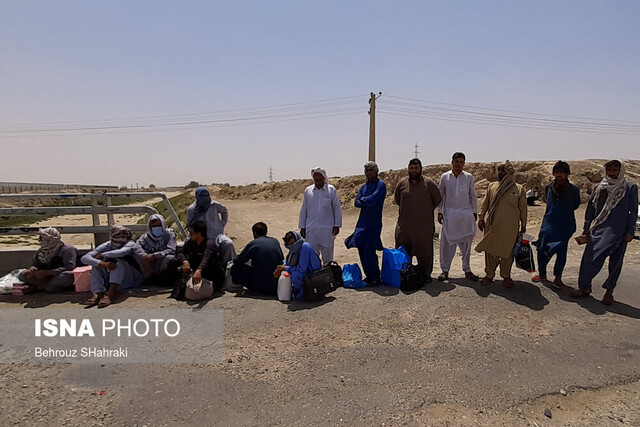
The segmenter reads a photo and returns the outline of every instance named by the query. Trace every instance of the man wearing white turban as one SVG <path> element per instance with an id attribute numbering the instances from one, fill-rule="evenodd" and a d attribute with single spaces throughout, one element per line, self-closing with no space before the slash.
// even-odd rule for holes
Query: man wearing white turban
<path id="1" fill-rule="evenodd" d="M 305 190 L 299 217 L 299 223 L 300 233 L 312 247 L 316 253 L 320 255 L 324 264 L 328 263 L 333 260 L 334 250 L 334 240 L 342 225 L 342 212 L 340 202 L 335 187 L 327 183 L 327 173 L 323 168 L 317 167 L 311 170 L 311 175 L 315 183 L 309 186 Z"/>

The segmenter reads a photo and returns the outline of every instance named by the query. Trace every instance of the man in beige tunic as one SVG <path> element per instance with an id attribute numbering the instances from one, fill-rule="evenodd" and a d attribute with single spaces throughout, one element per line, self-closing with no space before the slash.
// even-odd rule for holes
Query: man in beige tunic
<path id="1" fill-rule="evenodd" d="M 484 232 L 484 236 L 474 250 L 485 253 L 485 269 L 486 275 L 480 283 L 484 286 L 490 285 L 493 280 L 497 266 L 500 265 L 500 272 L 505 287 L 512 288 L 511 269 L 513 261 L 512 252 L 519 233 L 526 233 L 527 207 L 526 194 L 523 186 L 515 183 L 514 176 L 515 171 L 513 166 L 508 160 L 503 164 L 498 166 L 498 182 L 490 183 L 483 201 L 478 213 L 478 228 Z"/>
<path id="2" fill-rule="evenodd" d="M 416 257 L 418 270 L 425 274 L 427 283 L 432 282 L 431 275 L 433 268 L 433 241 L 435 225 L 434 220 L 434 211 L 441 201 L 441 195 L 438 187 L 433 180 L 422 176 L 422 164 L 418 158 L 410 160 L 408 168 L 408 177 L 403 178 L 398 184 L 395 190 L 394 199 L 399 208 L 399 214 L 395 232 L 395 238 L 396 248 L 403 246 L 411 258 Z"/>

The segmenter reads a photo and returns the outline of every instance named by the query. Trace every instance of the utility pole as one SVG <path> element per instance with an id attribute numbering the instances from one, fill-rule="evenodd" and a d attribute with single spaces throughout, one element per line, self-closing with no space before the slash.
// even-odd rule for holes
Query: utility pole
<path id="1" fill-rule="evenodd" d="M 269 168 L 269 182 L 273 182 L 273 170 L 271 166 Z"/>
<path id="2" fill-rule="evenodd" d="M 419 147 L 417 143 L 414 146 L 414 150 L 413 157 L 415 158 L 419 158 L 419 153 L 420 155 L 419 148 Z"/>
<path id="3" fill-rule="evenodd" d="M 369 152 L 368 161 L 375 161 L 375 101 L 382 95 L 381 91 L 377 96 L 371 91 L 369 101 L 370 107 L 369 111 L 370 119 L 369 142 Z"/>

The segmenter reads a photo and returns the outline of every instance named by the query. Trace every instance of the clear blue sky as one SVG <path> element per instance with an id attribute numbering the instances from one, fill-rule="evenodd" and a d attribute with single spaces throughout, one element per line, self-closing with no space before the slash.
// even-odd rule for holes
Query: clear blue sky
<path id="1" fill-rule="evenodd" d="M 367 100 L 370 92 L 384 92 L 377 104 L 377 159 L 381 170 L 404 168 L 417 142 L 424 164 L 449 162 L 452 151 L 465 151 L 468 161 L 606 158 L 640 158 L 640 1 L 626 1 L 286 1 L 0 1 L 0 142 L 2 146 L 0 181 L 160 185 L 185 184 L 192 180 L 241 184 L 265 181 L 271 165 L 276 180 L 306 177 L 313 166 L 324 166 L 330 175 L 360 174 L 367 158 L 369 121 Z"/>

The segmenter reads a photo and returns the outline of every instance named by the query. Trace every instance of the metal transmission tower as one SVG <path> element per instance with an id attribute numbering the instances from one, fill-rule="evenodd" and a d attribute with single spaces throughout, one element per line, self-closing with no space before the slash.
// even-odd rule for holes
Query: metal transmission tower
<path id="1" fill-rule="evenodd" d="M 273 182 L 273 170 L 271 166 L 269 168 L 269 182 Z"/>
<path id="2" fill-rule="evenodd" d="M 414 158 L 419 158 L 420 153 L 418 144 L 416 143 L 413 148 L 414 148 L 413 157 Z"/>
<path id="3" fill-rule="evenodd" d="M 371 96 L 369 101 L 370 107 L 369 111 L 370 119 L 369 142 L 369 152 L 368 161 L 375 161 L 375 101 L 383 94 L 380 91 L 377 96 L 371 91 L 370 96 Z"/>

